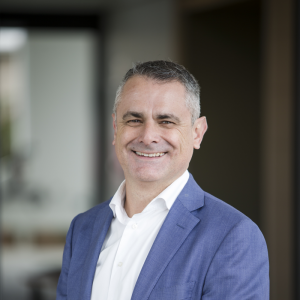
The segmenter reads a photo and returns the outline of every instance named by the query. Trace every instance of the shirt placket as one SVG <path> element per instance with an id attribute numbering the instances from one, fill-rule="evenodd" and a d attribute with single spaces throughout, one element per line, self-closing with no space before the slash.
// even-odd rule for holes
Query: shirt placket
<path id="1" fill-rule="evenodd" d="M 134 231 L 138 228 L 138 224 L 133 217 L 127 224 L 122 235 L 118 248 L 116 255 L 114 260 L 112 273 L 110 283 L 108 295 L 108 300 L 112 300 L 119 299 L 119 293 L 122 286 L 122 277 L 128 268 L 128 259 L 126 259 L 126 253 L 128 253 L 128 247 L 134 243 L 134 237 L 133 239 Z"/>

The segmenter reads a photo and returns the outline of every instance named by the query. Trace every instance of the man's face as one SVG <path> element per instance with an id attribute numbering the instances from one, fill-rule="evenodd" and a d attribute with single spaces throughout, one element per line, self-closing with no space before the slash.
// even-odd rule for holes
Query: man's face
<path id="1" fill-rule="evenodd" d="M 113 114 L 114 138 L 113 145 L 115 145 L 116 153 L 119 161 L 123 169 L 126 181 L 143 182 L 158 182 L 162 184 L 168 185 L 182 175 L 187 168 L 191 159 L 194 148 L 198 149 L 207 128 L 205 117 L 199 118 L 192 126 L 191 119 L 191 115 L 185 104 L 186 91 L 184 86 L 179 82 L 175 81 L 167 83 L 159 83 L 151 79 L 140 76 L 135 76 L 128 80 L 123 89 L 121 96 L 121 100 L 117 108 L 117 120 Z"/>

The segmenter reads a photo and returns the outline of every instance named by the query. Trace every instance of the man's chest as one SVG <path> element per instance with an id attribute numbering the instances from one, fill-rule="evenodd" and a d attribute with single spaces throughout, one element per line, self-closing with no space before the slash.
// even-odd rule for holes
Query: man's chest
<path id="1" fill-rule="evenodd" d="M 156 235 L 153 230 L 153 226 L 149 226 L 149 231 L 145 230 L 140 236 L 138 232 L 139 227 L 134 222 L 129 224 L 118 238 L 111 236 L 109 231 L 107 235 L 102 247 L 96 266 L 90 266 L 90 268 L 95 270 L 94 280 L 88 284 L 92 284 L 91 300 L 112 299 L 140 299 L 141 294 L 136 298 L 135 294 L 139 294 L 139 288 L 143 286 L 149 286 L 149 295 L 142 293 L 145 299 L 170 299 L 174 300 L 179 299 L 189 299 L 197 288 L 197 294 L 202 294 L 202 288 L 207 270 L 209 266 L 210 257 L 206 255 L 205 244 L 205 239 L 201 239 L 197 231 L 191 232 L 178 249 L 171 246 L 167 239 L 162 242 L 160 237 L 160 246 L 156 240 Z M 74 260 L 81 260 L 84 264 L 87 260 L 82 252 L 80 258 L 74 256 Z M 78 268 L 73 270 L 80 274 L 82 269 Z M 161 226 L 157 222 L 158 232 Z M 77 277 L 70 274 L 70 278 Z M 81 281 L 86 280 L 81 277 Z M 153 248 L 154 241 L 156 243 Z M 73 273 L 71 267 L 70 272 Z M 75 285 L 70 282 L 70 285 Z"/>
<path id="2" fill-rule="evenodd" d="M 168 212 L 166 209 L 164 210 L 151 211 L 145 214 L 136 215 L 129 219 L 127 224 L 123 224 L 116 218 L 113 219 L 110 227 L 102 247 L 96 267 L 93 283 L 91 300 L 112 299 L 130 299 L 135 285 L 141 270 L 152 246 Z"/>

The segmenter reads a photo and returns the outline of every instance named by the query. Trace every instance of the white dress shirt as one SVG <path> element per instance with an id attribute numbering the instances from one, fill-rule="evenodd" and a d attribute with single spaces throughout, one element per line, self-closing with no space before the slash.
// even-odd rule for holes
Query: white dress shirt
<path id="1" fill-rule="evenodd" d="M 142 212 L 129 218 L 124 208 L 125 190 L 125 180 L 122 183 L 109 204 L 113 212 L 114 216 L 102 247 L 97 264 L 92 289 L 91 300 L 130 300 L 137 280 L 144 263 L 156 237 L 168 213 L 177 197 L 187 182 L 189 177 L 188 170 L 183 175 L 176 180 L 148 204 Z"/>

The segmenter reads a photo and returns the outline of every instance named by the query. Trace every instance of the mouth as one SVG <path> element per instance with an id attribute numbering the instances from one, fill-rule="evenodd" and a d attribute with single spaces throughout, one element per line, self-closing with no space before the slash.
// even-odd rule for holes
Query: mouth
<path id="1" fill-rule="evenodd" d="M 160 157 L 164 156 L 167 152 L 163 152 L 151 153 L 145 153 L 136 151 L 132 151 L 138 156 L 143 157 Z"/>

